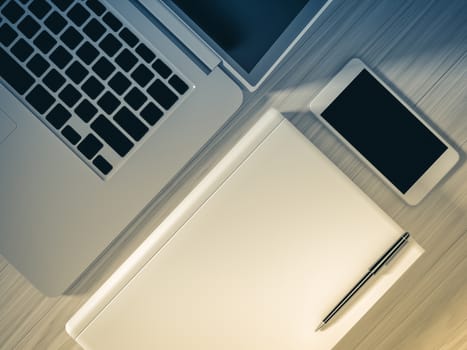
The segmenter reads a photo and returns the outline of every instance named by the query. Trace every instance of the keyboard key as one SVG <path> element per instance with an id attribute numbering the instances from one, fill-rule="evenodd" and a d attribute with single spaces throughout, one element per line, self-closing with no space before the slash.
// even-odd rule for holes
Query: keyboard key
<path id="1" fill-rule="evenodd" d="M 50 54 L 50 58 L 58 67 L 62 69 L 71 61 L 72 57 L 70 53 L 61 46 L 59 46 Z"/>
<path id="2" fill-rule="evenodd" d="M 91 125 L 91 127 L 104 141 L 108 143 L 111 148 L 118 154 L 123 157 L 128 153 L 133 146 L 133 143 L 119 130 L 107 119 L 104 116 L 100 115 L 94 121 Z"/>
<path id="3" fill-rule="evenodd" d="M 50 67 L 50 64 L 43 58 L 39 54 L 35 54 L 29 61 L 27 64 L 27 66 L 33 73 L 37 77 L 39 77 L 43 75 L 46 70 Z"/>
<path id="4" fill-rule="evenodd" d="M 78 84 L 87 76 L 88 72 L 86 68 L 78 62 L 76 61 L 69 66 L 65 72 L 65 73 L 74 83 Z"/>
<path id="5" fill-rule="evenodd" d="M 124 99 L 133 109 L 138 110 L 143 104 L 147 99 L 148 98 L 135 87 L 133 87 L 124 98 Z"/>
<path id="6" fill-rule="evenodd" d="M 99 44 L 99 46 L 103 49 L 105 53 L 111 57 L 113 57 L 115 54 L 122 46 L 121 42 L 113 35 L 111 34 L 107 34 L 104 38 Z"/>
<path id="7" fill-rule="evenodd" d="M 71 9 L 68 13 L 67 16 L 79 27 L 89 18 L 90 14 L 80 3 L 76 3 Z"/>
<path id="8" fill-rule="evenodd" d="M 43 81 L 48 88 L 52 91 L 55 92 L 59 90 L 63 85 L 65 83 L 65 79 L 57 70 L 53 69 L 46 74 L 46 75 L 43 79 Z"/>
<path id="9" fill-rule="evenodd" d="M 108 60 L 104 57 L 101 57 L 94 65 L 92 68 L 103 80 L 107 79 L 110 75 L 115 69 L 115 66 Z"/>
<path id="10" fill-rule="evenodd" d="M 99 53 L 89 42 L 85 42 L 77 51 L 77 55 L 80 57 L 83 62 L 89 65 L 90 64 L 96 59 Z"/>
<path id="11" fill-rule="evenodd" d="M 21 32 L 28 38 L 32 38 L 37 32 L 40 28 L 40 26 L 31 16 L 27 15 L 19 24 L 18 27 Z"/>
<path id="12" fill-rule="evenodd" d="M 21 38 L 15 43 L 11 49 L 11 51 L 19 60 L 23 62 L 32 54 L 34 50 L 25 40 Z"/>
<path id="13" fill-rule="evenodd" d="M 47 27 L 55 34 L 57 34 L 61 32 L 65 26 L 66 26 L 67 22 L 58 12 L 54 11 L 44 22 Z"/>
<path id="14" fill-rule="evenodd" d="M 87 123 L 88 122 L 96 115 L 97 111 L 98 111 L 96 107 L 87 100 L 85 99 L 76 107 L 75 112 L 83 121 Z"/>
<path id="15" fill-rule="evenodd" d="M 116 18 L 112 13 L 108 12 L 104 15 L 103 19 L 104 21 L 112 30 L 117 31 L 122 27 L 122 25 L 121 21 Z"/>
<path id="16" fill-rule="evenodd" d="M 142 64 L 140 64 L 132 73 L 131 75 L 134 80 L 142 87 L 144 87 L 148 84 L 150 80 L 152 80 L 155 75 L 147 68 Z"/>
<path id="17" fill-rule="evenodd" d="M 46 1 L 42 0 L 34 0 L 29 6 L 28 8 L 37 18 L 42 19 L 51 9 L 51 7 Z"/>
<path id="18" fill-rule="evenodd" d="M 85 2 L 87 3 L 86 4 L 90 10 L 94 12 L 95 14 L 99 16 L 103 14 L 105 11 L 105 7 L 97 0 L 89 0 Z"/>
<path id="19" fill-rule="evenodd" d="M 77 47 L 79 43 L 83 40 L 83 36 L 77 31 L 72 27 L 68 27 L 65 31 L 60 37 L 67 46 L 71 49 L 73 49 Z"/>
<path id="20" fill-rule="evenodd" d="M 115 60 L 118 65 L 125 71 L 128 72 L 136 64 L 138 60 L 135 55 L 132 54 L 128 49 L 124 49 L 116 58 Z"/>
<path id="21" fill-rule="evenodd" d="M 156 71 L 159 75 L 165 79 L 169 77 L 172 72 L 172 71 L 164 62 L 159 59 L 157 59 L 152 66 Z"/>
<path id="22" fill-rule="evenodd" d="M 71 118 L 71 113 L 65 108 L 62 105 L 58 104 L 47 114 L 46 119 L 55 129 L 61 129 L 66 122 Z"/>
<path id="23" fill-rule="evenodd" d="M 99 155 L 93 160 L 93 164 L 105 175 L 106 175 L 111 171 L 113 167 L 112 166 L 105 158 L 100 155 Z"/>
<path id="24" fill-rule="evenodd" d="M 52 0 L 52 1 L 60 10 L 65 11 L 71 4 L 74 0 Z"/>
<path id="25" fill-rule="evenodd" d="M 125 107 L 123 107 L 115 114 L 114 119 L 117 123 L 119 125 L 136 141 L 138 141 L 147 133 L 148 129 L 136 116 L 134 116 L 132 112 Z"/>
<path id="26" fill-rule="evenodd" d="M 37 85 L 27 94 L 26 99 L 40 114 L 44 114 L 52 105 L 55 102 L 55 98 L 48 93 L 42 86 Z"/>
<path id="27" fill-rule="evenodd" d="M 160 109 L 151 102 L 146 106 L 142 110 L 140 114 L 146 122 L 147 122 L 152 126 L 156 124 L 158 120 L 162 117 L 163 113 Z"/>
<path id="28" fill-rule="evenodd" d="M 3 9 L 1 12 L 5 17 L 13 23 L 16 23 L 19 19 L 25 12 L 20 6 L 13 1 L 10 1 Z"/>
<path id="29" fill-rule="evenodd" d="M 62 134 L 71 144 L 76 145 L 81 139 L 81 137 L 71 126 L 67 125 L 62 131 Z"/>
<path id="30" fill-rule="evenodd" d="M 137 46 L 136 51 L 141 58 L 142 58 L 148 63 L 152 62 L 156 56 L 155 55 L 145 44 L 142 43 Z"/>
<path id="31" fill-rule="evenodd" d="M 92 40 L 97 42 L 102 36 L 105 32 L 106 30 L 104 26 L 95 19 L 91 19 L 85 26 L 83 30 L 87 36 L 88 35 Z"/>
<path id="32" fill-rule="evenodd" d="M 176 95 L 166 86 L 158 79 L 152 84 L 151 84 L 147 91 L 154 99 L 157 102 L 166 110 L 170 109 L 178 99 L 177 95 Z"/>
<path id="33" fill-rule="evenodd" d="M 81 97 L 81 93 L 77 90 L 70 84 L 69 84 L 60 92 L 59 96 L 64 103 L 70 107 L 73 107 L 78 101 Z"/>
<path id="34" fill-rule="evenodd" d="M 109 80 L 109 85 L 116 93 L 120 95 L 124 93 L 128 88 L 131 84 L 131 83 L 122 73 L 118 72 Z"/>
<path id="35" fill-rule="evenodd" d="M 18 35 L 7 23 L 4 23 L 0 28 L 0 42 L 7 47 L 15 40 Z"/>
<path id="36" fill-rule="evenodd" d="M 96 78 L 91 76 L 82 86 L 82 90 L 92 99 L 94 99 L 103 91 L 104 87 Z"/>
<path id="37" fill-rule="evenodd" d="M 77 147 L 80 152 L 88 159 L 92 159 L 103 146 L 103 145 L 94 135 L 90 134 L 88 134 L 81 142 Z"/>
<path id="38" fill-rule="evenodd" d="M 119 34 L 120 38 L 124 40 L 129 46 L 133 48 L 138 43 L 138 39 L 137 38 L 131 31 L 126 28 L 123 28 L 120 32 Z"/>
<path id="39" fill-rule="evenodd" d="M 187 84 L 180 78 L 176 75 L 174 74 L 168 81 L 171 86 L 180 94 L 184 94 L 188 89 L 189 88 Z"/>
<path id="40" fill-rule="evenodd" d="M 55 45 L 57 42 L 52 36 L 45 31 L 43 31 L 35 38 L 34 43 L 44 54 L 48 53 Z"/>
<path id="41" fill-rule="evenodd" d="M 120 104 L 119 100 L 111 93 L 109 92 L 105 92 L 97 102 L 100 107 L 109 115 L 115 111 L 115 110 Z"/>
<path id="42" fill-rule="evenodd" d="M 30 74 L 19 65 L 15 59 L 14 59 L 6 52 L 0 46 L 0 76 L 17 92 L 22 95 L 31 87 L 35 80 Z"/>

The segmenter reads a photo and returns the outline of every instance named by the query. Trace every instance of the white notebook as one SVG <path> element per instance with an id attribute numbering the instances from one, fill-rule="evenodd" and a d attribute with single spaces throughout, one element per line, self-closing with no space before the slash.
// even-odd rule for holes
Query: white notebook
<path id="1" fill-rule="evenodd" d="M 412 238 L 400 252 L 322 331 L 314 331 L 321 320 L 400 236 L 404 231 L 308 140 L 276 111 L 270 110 L 254 126 L 78 312 L 67 324 L 67 332 L 86 349 L 240 350 L 245 349 L 290 350 L 331 349 L 416 260 L 424 252 Z"/>

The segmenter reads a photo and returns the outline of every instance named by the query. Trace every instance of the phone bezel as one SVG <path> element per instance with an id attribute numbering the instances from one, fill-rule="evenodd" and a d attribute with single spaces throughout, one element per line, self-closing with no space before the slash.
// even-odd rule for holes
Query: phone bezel
<path id="1" fill-rule="evenodd" d="M 421 118 L 419 114 L 415 111 L 402 99 L 376 74 L 358 58 L 352 58 L 337 74 L 311 102 L 309 108 L 328 129 L 335 135 L 349 148 L 391 188 L 395 192 L 410 205 L 415 205 L 419 203 L 439 182 L 454 166 L 459 161 L 459 154 L 436 131 Z M 448 147 L 435 162 L 428 169 L 409 189 L 406 193 L 403 193 L 389 181 L 383 173 L 382 173 L 363 156 L 351 143 L 323 118 L 321 114 L 357 76 L 364 68 L 381 84 L 429 130 L 444 144 Z"/>

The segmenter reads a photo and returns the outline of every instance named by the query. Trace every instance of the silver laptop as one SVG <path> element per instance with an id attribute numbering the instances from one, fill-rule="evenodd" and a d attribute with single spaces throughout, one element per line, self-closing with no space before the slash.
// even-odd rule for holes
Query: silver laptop
<path id="1" fill-rule="evenodd" d="M 132 220 L 143 213 L 145 207 L 242 104 L 242 87 L 252 91 L 256 89 L 328 4 L 327 0 L 297 1 L 226 1 L 142 0 L 138 1 L 10 0 L 0 4 L 0 194 L 0 253 L 46 295 L 62 293 Z"/>

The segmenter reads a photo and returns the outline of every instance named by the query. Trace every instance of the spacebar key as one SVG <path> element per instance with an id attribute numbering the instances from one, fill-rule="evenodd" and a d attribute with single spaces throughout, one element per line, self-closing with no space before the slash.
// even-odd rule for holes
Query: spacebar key
<path id="1" fill-rule="evenodd" d="M 15 60 L 11 58 L 9 54 L 0 47 L 0 74 L 3 79 L 14 89 L 20 94 L 24 94 L 31 86 L 34 82 L 34 78 L 18 64 Z"/>
<path id="2" fill-rule="evenodd" d="M 110 147 L 122 157 L 124 157 L 130 150 L 133 146 L 133 143 L 104 116 L 100 115 L 91 125 L 91 127 L 104 141 L 108 143 Z"/>

